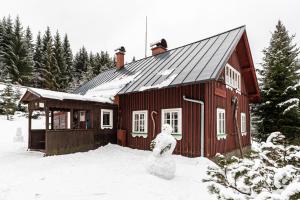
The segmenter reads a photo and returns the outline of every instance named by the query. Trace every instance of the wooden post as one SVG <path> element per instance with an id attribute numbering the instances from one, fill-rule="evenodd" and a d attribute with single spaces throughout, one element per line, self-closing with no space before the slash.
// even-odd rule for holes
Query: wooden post
<path id="1" fill-rule="evenodd" d="M 234 96 L 232 100 L 232 101 L 234 105 L 234 116 L 235 128 L 237 136 L 238 143 L 240 152 L 241 158 L 243 158 L 242 143 L 241 138 L 241 134 L 239 128 L 238 119 L 237 121 L 238 105 L 238 97 Z"/>
<path id="2" fill-rule="evenodd" d="M 45 113 L 46 125 L 45 131 L 46 129 L 46 131 L 49 130 L 49 111 L 48 107 L 45 107 Z"/>
<path id="3" fill-rule="evenodd" d="M 70 129 L 73 129 L 73 109 L 71 109 L 70 114 L 70 120 L 69 118 L 70 122 Z"/>
<path id="4" fill-rule="evenodd" d="M 31 147 L 31 134 L 32 120 L 32 112 L 31 108 L 29 108 L 28 123 L 28 149 L 32 148 Z"/>
<path id="5" fill-rule="evenodd" d="M 53 116 L 54 112 L 55 111 L 51 110 L 51 130 L 55 129 L 54 128 L 54 114 Z"/>

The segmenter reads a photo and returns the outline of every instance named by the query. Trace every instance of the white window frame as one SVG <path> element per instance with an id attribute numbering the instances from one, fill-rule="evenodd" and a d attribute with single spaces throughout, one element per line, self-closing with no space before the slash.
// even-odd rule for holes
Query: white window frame
<path id="1" fill-rule="evenodd" d="M 148 131 L 148 110 L 139 110 L 137 111 L 133 111 L 132 114 L 132 135 L 134 136 L 138 136 L 143 135 L 143 137 L 147 137 Z M 140 119 L 140 115 L 144 115 L 144 131 L 140 131 L 140 129 L 140 127 L 137 128 L 139 129 L 139 130 L 135 130 L 135 115 L 139 115 L 139 124 L 138 126 L 140 125 L 141 120 Z"/>
<path id="2" fill-rule="evenodd" d="M 113 127 L 113 110 L 109 109 L 101 109 L 101 129 L 112 129 Z M 108 125 L 104 125 L 103 122 L 103 116 L 104 112 L 108 112 L 110 115 L 110 122 L 109 120 L 110 124 Z"/>
<path id="3" fill-rule="evenodd" d="M 232 88 L 235 89 L 240 92 L 241 90 L 241 76 L 239 71 L 234 68 L 229 64 L 227 63 L 225 67 L 225 75 L 226 85 L 227 85 Z"/>
<path id="4" fill-rule="evenodd" d="M 222 139 L 226 139 L 226 114 L 225 109 L 221 108 L 217 108 L 217 122 L 216 120 L 217 126 L 217 138 L 218 140 Z M 221 122 L 219 121 L 223 121 L 223 125 L 219 123 Z M 224 116 L 220 118 L 220 114 Z"/>
<path id="5" fill-rule="evenodd" d="M 165 119 L 165 117 L 164 119 L 165 113 L 170 112 L 177 112 L 178 114 L 178 131 L 177 133 L 173 132 L 172 131 L 172 135 L 178 140 L 181 140 L 182 138 L 182 108 L 173 108 L 169 109 L 162 109 L 161 112 L 161 128 L 164 123 Z"/>
<path id="6" fill-rule="evenodd" d="M 247 123 L 246 118 L 247 120 L 246 115 L 246 113 L 242 112 L 241 113 L 241 119 L 240 117 L 241 125 L 241 135 L 243 136 L 247 135 Z"/>

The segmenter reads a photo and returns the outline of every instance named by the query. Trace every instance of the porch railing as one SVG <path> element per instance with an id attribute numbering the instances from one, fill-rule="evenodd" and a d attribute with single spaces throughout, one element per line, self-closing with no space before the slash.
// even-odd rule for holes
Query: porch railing
<path id="1" fill-rule="evenodd" d="M 64 130 L 47 130 L 46 133 L 46 155 L 54 155 L 72 153 L 77 152 L 86 151 L 90 150 L 94 148 L 94 136 L 95 130 L 93 129 L 88 130 L 84 129 L 66 129 Z"/>

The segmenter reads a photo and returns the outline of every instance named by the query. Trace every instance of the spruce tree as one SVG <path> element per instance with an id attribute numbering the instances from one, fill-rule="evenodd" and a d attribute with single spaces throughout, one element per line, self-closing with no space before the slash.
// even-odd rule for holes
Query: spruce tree
<path id="1" fill-rule="evenodd" d="M 65 34 L 63 42 L 63 53 L 66 66 L 67 81 L 68 85 L 70 84 L 73 79 L 73 75 L 74 71 L 73 66 L 73 56 L 72 52 L 68 38 L 67 34 Z"/>
<path id="2" fill-rule="evenodd" d="M 92 80 L 90 79 L 94 78 L 95 74 L 94 73 L 94 69 L 96 64 L 95 61 L 95 57 L 93 53 L 91 51 L 89 55 L 89 60 L 88 64 L 87 71 L 84 78 L 84 82 L 87 81 Z"/>
<path id="3" fill-rule="evenodd" d="M 25 40 L 27 52 L 26 63 L 29 65 L 30 69 L 30 76 L 28 80 L 31 82 L 23 83 L 29 86 L 34 86 L 33 82 L 34 64 L 35 64 L 34 61 L 33 56 L 34 58 L 34 49 L 33 38 L 32 33 L 29 26 L 28 26 L 25 33 Z"/>
<path id="4" fill-rule="evenodd" d="M 1 93 L 2 107 L 3 113 L 7 116 L 7 120 L 11 119 L 10 118 L 10 115 L 13 115 L 16 109 L 16 97 L 15 99 L 13 88 L 11 82 L 12 81 L 8 75 L 5 80 L 6 86 L 2 94 Z"/>
<path id="5" fill-rule="evenodd" d="M 3 62 L 3 58 L 1 54 L 1 53 L 3 50 L 3 45 L 2 47 L 3 41 L 4 29 L 1 19 L 0 21 L 0 68 L 1 66 L 1 62 Z M 0 72 L 0 78 L 1 76 L 1 70 Z M 1 78 L 0 80 L 1 82 Z"/>
<path id="6" fill-rule="evenodd" d="M 263 50 L 264 56 L 262 64 L 262 68 L 259 72 L 262 78 L 261 81 L 261 103 L 254 108 L 254 113 L 259 119 L 257 123 L 258 131 L 255 137 L 260 140 L 265 140 L 271 132 L 278 131 L 282 132 L 290 142 L 295 142 L 295 138 L 299 137 L 300 131 L 299 95 L 299 75 L 297 71 L 299 69 L 299 65 L 297 61 L 297 57 L 299 53 L 299 50 L 293 42 L 294 36 L 290 36 L 282 22 L 278 21 L 276 28 L 272 35 L 269 47 Z"/>
<path id="7" fill-rule="evenodd" d="M 75 56 L 74 61 L 74 71 L 75 69 L 74 76 L 74 80 L 76 85 L 79 85 L 86 80 L 86 78 L 85 80 L 87 70 L 89 65 L 89 57 L 87 52 L 85 48 L 86 47 L 82 47 L 79 51 Z"/>
<path id="8" fill-rule="evenodd" d="M 35 44 L 33 60 L 34 59 L 33 77 L 32 78 L 33 82 L 33 86 L 39 88 L 43 87 L 41 81 L 42 83 L 43 78 L 41 74 L 42 66 L 42 56 L 43 58 L 42 49 L 42 43 L 41 34 L 39 31 L 37 37 Z"/>
<path id="9" fill-rule="evenodd" d="M 57 90 L 58 86 L 59 86 L 57 82 L 56 81 L 56 74 L 59 74 L 59 69 L 55 58 L 55 54 L 53 48 L 53 40 L 51 34 L 50 28 L 48 26 L 43 37 L 42 44 L 42 53 L 41 72 L 41 80 L 42 88 L 45 88 L 51 90 Z"/>
<path id="10" fill-rule="evenodd" d="M 4 49 L 3 45 L 4 29 L 4 24 L 3 26 L 1 19 L 0 21 L 0 80 L 1 82 L 4 81 L 5 78 L 7 74 L 6 75 L 7 69 L 7 68 L 4 62 L 3 53 L 3 47 Z"/>
<path id="11" fill-rule="evenodd" d="M 101 51 L 101 62 L 100 62 L 102 67 L 102 71 L 110 69 L 114 67 L 114 64 L 108 53 L 109 52 L 105 52 Z"/>
<path id="12" fill-rule="evenodd" d="M 2 64 L 0 65 L 6 69 L 7 69 L 7 73 L 11 74 L 11 73 L 8 69 L 12 64 L 10 57 L 11 53 L 13 36 L 13 24 L 10 16 L 9 15 L 6 19 L 5 16 L 2 20 L 2 41 L 0 44 L 0 53 L 1 61 L 0 61 Z"/>
<path id="13" fill-rule="evenodd" d="M 93 73 L 95 76 L 102 72 L 103 70 L 102 71 L 101 57 L 99 53 L 97 52 L 95 56 L 94 57 L 94 64 Z"/>
<path id="14" fill-rule="evenodd" d="M 64 51 L 62 43 L 60 37 L 59 32 L 57 31 L 55 36 L 54 37 L 54 53 L 56 62 L 59 69 L 59 73 L 55 75 L 57 84 L 58 84 L 59 88 L 59 90 L 64 91 L 68 83 L 68 77 L 65 59 L 64 56 Z"/>
<path id="15" fill-rule="evenodd" d="M 27 43 L 19 17 L 17 17 L 14 24 L 13 33 L 13 37 L 8 51 L 7 54 L 9 58 L 9 64 L 7 64 L 8 70 L 12 79 L 12 83 L 17 83 L 25 85 L 29 85 L 30 84 L 33 66 L 33 63 L 32 56 L 29 50 Z"/>
<path id="16" fill-rule="evenodd" d="M 114 67 L 114 63 L 112 58 L 110 58 L 109 54 L 107 52 L 101 51 L 99 55 L 99 53 L 96 53 L 95 58 L 95 67 L 93 68 L 93 72 L 94 76 L 96 76 L 100 73 L 106 70 L 110 69 Z"/>

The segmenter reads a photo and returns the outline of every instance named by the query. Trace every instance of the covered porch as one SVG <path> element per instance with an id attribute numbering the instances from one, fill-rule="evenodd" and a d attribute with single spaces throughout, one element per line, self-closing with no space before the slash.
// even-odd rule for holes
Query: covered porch
<path id="1" fill-rule="evenodd" d="M 113 104 L 104 102 L 93 101 L 89 99 L 85 99 L 82 95 L 71 94 L 38 89 L 28 89 L 21 100 L 24 103 L 28 104 L 28 149 L 41 151 L 45 153 L 45 155 L 54 155 L 78 152 L 91 150 L 108 143 L 116 143 L 117 123 L 116 124 L 117 114 L 117 106 Z M 101 109 L 112 110 L 113 115 L 114 116 L 105 120 L 112 120 L 112 122 L 105 122 L 112 124 L 111 128 L 105 128 L 101 127 L 102 114 Z M 44 128 L 35 129 L 32 125 L 34 119 L 32 119 L 38 115 L 44 118 Z"/>

